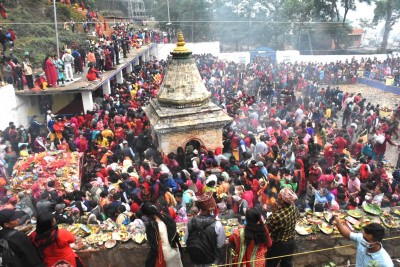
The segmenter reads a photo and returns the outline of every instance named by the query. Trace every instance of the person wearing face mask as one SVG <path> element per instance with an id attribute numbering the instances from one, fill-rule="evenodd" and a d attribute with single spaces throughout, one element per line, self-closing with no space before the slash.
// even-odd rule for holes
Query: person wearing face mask
<path id="1" fill-rule="evenodd" d="M 357 267 L 377 266 L 382 267 L 390 267 L 394 266 L 393 262 L 390 256 L 383 247 L 381 242 L 384 236 L 385 232 L 384 228 L 380 224 L 374 223 L 370 224 L 363 228 L 363 233 L 356 233 L 352 232 L 349 228 L 340 222 L 340 218 L 336 215 L 334 218 L 333 224 L 337 226 L 338 229 L 342 236 L 357 243 L 356 266 Z"/>

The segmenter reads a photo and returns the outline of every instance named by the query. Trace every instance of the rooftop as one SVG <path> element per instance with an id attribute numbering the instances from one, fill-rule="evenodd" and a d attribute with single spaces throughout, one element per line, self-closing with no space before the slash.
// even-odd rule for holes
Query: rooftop
<path id="1" fill-rule="evenodd" d="M 76 79 L 74 82 L 68 83 L 64 86 L 61 86 L 57 88 L 48 88 L 45 90 L 36 91 L 28 90 L 15 91 L 16 95 L 24 96 L 37 95 L 50 95 L 72 93 L 76 93 L 86 91 L 94 91 L 96 90 L 108 81 L 115 76 L 115 74 L 121 71 L 133 62 L 139 59 L 148 49 L 152 48 L 156 44 L 151 44 L 149 45 L 144 45 L 140 48 L 136 50 L 131 50 L 130 54 L 127 54 L 128 58 L 120 58 L 120 64 L 116 66 L 116 69 L 105 72 L 102 75 L 102 80 L 98 81 L 90 82 L 86 80 L 87 68 L 86 68 L 80 79 Z"/>

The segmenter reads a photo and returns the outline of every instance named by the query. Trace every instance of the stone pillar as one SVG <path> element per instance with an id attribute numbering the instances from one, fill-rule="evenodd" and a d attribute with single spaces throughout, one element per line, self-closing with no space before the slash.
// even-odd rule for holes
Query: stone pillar
<path id="1" fill-rule="evenodd" d="M 139 58 L 136 58 L 134 62 L 135 67 L 136 66 L 139 65 Z"/>
<path id="2" fill-rule="evenodd" d="M 102 85 L 103 95 L 107 95 L 105 94 L 109 95 L 111 94 L 111 90 L 110 81 L 108 80 Z"/>
<path id="3" fill-rule="evenodd" d="M 126 70 L 126 71 L 129 75 L 132 71 L 132 61 L 131 63 L 127 65 Z"/>
<path id="4" fill-rule="evenodd" d="M 150 55 L 150 49 L 146 49 L 148 50 L 145 52 L 147 60 L 151 60 Z"/>
<path id="5" fill-rule="evenodd" d="M 92 91 L 85 91 L 81 93 L 82 97 L 82 98 L 83 107 L 85 114 L 87 110 L 91 111 L 93 110 L 93 102 Z"/>
<path id="6" fill-rule="evenodd" d="M 146 56 L 146 52 L 145 52 L 141 55 L 143 62 L 146 62 L 147 60 Z"/>
<path id="7" fill-rule="evenodd" d="M 123 82 L 123 78 L 122 69 L 121 71 L 116 73 L 116 79 L 118 84 L 122 84 Z"/>

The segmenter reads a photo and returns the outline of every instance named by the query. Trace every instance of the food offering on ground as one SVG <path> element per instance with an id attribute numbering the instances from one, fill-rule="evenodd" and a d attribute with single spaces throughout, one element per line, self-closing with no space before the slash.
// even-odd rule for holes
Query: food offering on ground
<path id="1" fill-rule="evenodd" d="M 324 213 L 324 219 L 328 222 L 332 219 L 333 215 L 332 212 L 328 211 L 324 211 L 323 215 Z"/>
<path id="2" fill-rule="evenodd" d="M 227 238 L 229 238 L 232 234 L 238 227 L 239 226 L 239 222 L 238 219 L 234 218 L 232 219 L 224 220 L 221 220 L 221 224 L 223 225 L 225 233 Z"/>
<path id="3" fill-rule="evenodd" d="M 318 225 L 319 228 L 323 233 L 328 235 L 333 233 L 334 229 L 333 225 L 328 224 L 327 222 L 323 222 L 323 223 Z"/>
<path id="4" fill-rule="evenodd" d="M 347 214 L 354 218 L 359 219 L 363 217 L 364 215 L 364 214 L 361 210 L 357 209 L 353 210 L 349 210 L 348 209 Z"/>
<path id="5" fill-rule="evenodd" d="M 392 214 L 388 211 L 390 210 L 385 210 L 380 217 L 380 218 L 382 221 L 383 225 L 387 227 L 388 228 L 399 228 L 400 226 L 400 219 L 397 217 L 392 216 Z"/>
<path id="6" fill-rule="evenodd" d="M 63 152 L 58 151 L 54 152 L 45 152 L 33 154 L 26 158 L 20 158 L 15 165 L 13 172 L 10 178 L 10 191 L 14 193 L 29 191 L 35 183 L 42 188 L 46 188 L 47 184 L 52 179 L 55 183 L 54 187 L 60 195 L 73 191 L 80 188 L 80 169 L 82 165 L 82 159 L 83 153 L 75 152 Z"/>
<path id="7" fill-rule="evenodd" d="M 398 207 L 393 207 L 391 210 L 391 211 L 395 216 L 400 217 L 400 206 L 396 206 Z"/>
<path id="8" fill-rule="evenodd" d="M 338 216 L 340 219 L 344 219 L 347 215 L 345 211 L 341 210 L 339 211 L 332 211 L 332 215 L 334 216 Z"/>
<path id="9" fill-rule="evenodd" d="M 295 229 L 295 230 L 298 234 L 303 236 L 312 234 L 313 232 L 312 227 L 309 225 L 300 224 L 296 224 Z"/>
<path id="10" fill-rule="evenodd" d="M 380 207 L 378 205 L 374 204 L 366 204 L 362 206 L 365 212 L 369 213 L 370 214 L 378 216 L 380 215 L 382 211 Z"/>
<path id="11" fill-rule="evenodd" d="M 111 240 L 106 241 L 104 245 L 105 245 L 106 248 L 110 249 L 114 247 L 117 243 L 117 241 L 113 239 L 109 239 Z"/>
<path id="12" fill-rule="evenodd" d="M 146 235 L 141 233 L 137 233 L 133 235 L 132 234 L 132 239 L 135 243 L 139 244 L 143 244 L 146 240 Z"/>

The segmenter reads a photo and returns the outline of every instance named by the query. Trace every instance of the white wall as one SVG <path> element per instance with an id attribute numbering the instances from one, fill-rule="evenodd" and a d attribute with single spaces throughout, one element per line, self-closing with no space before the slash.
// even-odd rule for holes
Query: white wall
<path id="1" fill-rule="evenodd" d="M 35 101 L 36 97 L 34 96 L 31 97 L 27 96 L 16 96 L 12 85 L 7 84 L 7 85 L 0 88 L 0 129 L 3 130 L 7 127 L 10 121 L 12 121 L 18 126 L 21 124 L 28 128 L 28 121 L 31 116 L 35 114 L 39 114 L 38 105 Z M 30 99 L 34 97 L 34 100 Z"/>
<path id="2" fill-rule="evenodd" d="M 382 54 L 362 55 L 293 55 L 295 54 L 291 55 L 291 62 L 297 61 L 298 62 L 309 62 L 328 63 L 333 62 L 340 61 L 344 62 L 346 59 L 350 61 L 353 57 L 360 62 L 361 58 L 365 59 L 370 58 L 372 59 L 377 56 L 378 60 L 384 60 L 387 58 L 386 54 Z"/>
<path id="3" fill-rule="evenodd" d="M 380 60 L 384 60 L 387 58 L 386 54 L 358 55 L 300 55 L 299 51 L 295 50 L 289 50 L 287 51 L 277 51 L 277 58 L 278 62 L 287 61 L 289 58 L 291 62 L 324 62 L 335 62 L 338 60 L 345 61 L 346 59 L 351 60 L 353 57 L 359 61 L 360 61 L 362 57 L 366 58 L 370 57 L 372 60 L 375 56 Z M 223 60 L 229 61 L 233 61 L 237 63 L 240 63 L 244 61 L 249 64 L 250 60 L 250 52 L 220 53 L 220 42 L 203 42 L 201 43 L 186 43 L 186 46 L 195 54 L 199 54 L 210 53 L 218 57 Z M 176 44 L 157 44 L 158 53 L 157 57 L 159 60 L 163 59 L 165 60 L 170 54 L 176 46 Z"/>
<path id="4" fill-rule="evenodd" d="M 219 48 L 220 43 L 218 42 L 203 42 L 199 43 L 186 43 L 186 47 L 190 49 L 191 50 L 193 54 L 205 54 L 209 53 L 217 56 L 219 55 L 220 47 Z M 158 52 L 157 59 L 161 60 L 163 59 L 167 59 L 167 58 L 176 46 L 175 42 L 170 44 L 158 44 L 157 46 Z"/>
<path id="5" fill-rule="evenodd" d="M 248 52 L 239 52 L 235 53 L 219 53 L 218 56 L 219 59 L 224 60 L 231 62 L 239 63 L 243 63 L 247 64 L 250 63 L 250 53 Z"/>

